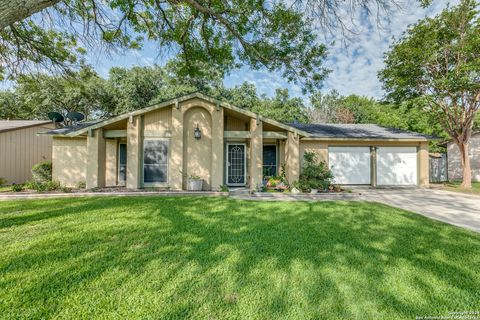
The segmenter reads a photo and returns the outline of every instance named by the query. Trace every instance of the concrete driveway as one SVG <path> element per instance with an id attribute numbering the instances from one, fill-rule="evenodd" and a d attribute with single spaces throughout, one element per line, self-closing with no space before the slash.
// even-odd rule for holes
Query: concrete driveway
<path id="1" fill-rule="evenodd" d="M 361 190 L 364 200 L 380 202 L 385 204 L 421 214 L 427 217 L 476 231 L 480 233 L 480 196 L 470 195 L 440 190 L 415 188 L 417 189 L 369 189 Z"/>

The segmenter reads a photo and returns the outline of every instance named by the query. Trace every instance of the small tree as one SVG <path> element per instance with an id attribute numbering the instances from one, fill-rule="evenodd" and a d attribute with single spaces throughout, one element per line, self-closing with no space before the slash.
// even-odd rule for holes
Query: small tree
<path id="1" fill-rule="evenodd" d="M 412 99 L 423 100 L 428 106 L 426 111 L 435 116 L 438 121 L 459 148 L 463 170 L 463 178 L 462 187 L 471 189 L 471 170 L 469 156 L 469 143 L 475 116 L 480 107 L 480 22 L 476 2 L 471 0 L 464 0 L 457 6 L 448 8 L 434 18 L 426 18 L 407 30 L 400 40 L 395 43 L 385 58 L 385 67 L 379 75 L 390 98 L 398 102 Z"/>
<path id="2" fill-rule="evenodd" d="M 322 161 L 318 161 L 316 153 L 312 152 L 305 152 L 304 157 L 304 164 L 302 172 L 299 182 L 297 184 L 299 188 L 303 191 L 308 191 L 312 189 L 326 189 L 331 183 L 334 177 L 333 174 L 326 163 Z"/>

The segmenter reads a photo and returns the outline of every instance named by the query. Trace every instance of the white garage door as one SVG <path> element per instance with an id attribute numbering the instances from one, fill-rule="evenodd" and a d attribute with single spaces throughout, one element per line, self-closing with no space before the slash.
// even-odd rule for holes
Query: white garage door
<path id="1" fill-rule="evenodd" d="M 377 185 L 417 185 L 417 152 L 416 147 L 379 147 L 377 150 Z"/>
<path id="2" fill-rule="evenodd" d="M 329 147 L 329 166 L 333 173 L 335 178 L 335 183 L 342 184 L 370 184 L 370 147 Z"/>

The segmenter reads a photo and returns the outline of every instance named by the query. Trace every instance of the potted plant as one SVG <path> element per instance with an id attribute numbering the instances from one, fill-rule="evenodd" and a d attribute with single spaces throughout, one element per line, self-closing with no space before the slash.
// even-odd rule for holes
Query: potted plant
<path id="1" fill-rule="evenodd" d="M 192 191 L 201 191 L 203 186 L 203 179 L 202 179 L 198 176 L 194 175 L 190 175 L 187 180 L 187 190 Z"/>

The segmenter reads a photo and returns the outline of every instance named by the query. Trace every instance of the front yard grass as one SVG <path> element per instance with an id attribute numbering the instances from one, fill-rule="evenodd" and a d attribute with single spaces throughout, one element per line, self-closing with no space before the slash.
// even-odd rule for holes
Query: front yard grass
<path id="1" fill-rule="evenodd" d="M 472 182 L 472 188 L 470 189 L 465 189 L 460 187 L 461 182 L 456 181 L 454 182 L 449 182 L 444 185 L 443 189 L 449 191 L 460 192 L 469 194 L 473 194 L 480 195 L 480 182 Z"/>
<path id="2" fill-rule="evenodd" d="M 480 234 L 428 219 L 419 215 L 375 203 L 355 202 L 263 202 L 238 201 L 224 198 L 180 197 L 78 198 L 0 202 L 0 317 L 6 319 L 36 319 L 57 318 L 80 319 L 315 319 L 412 319 L 416 316 L 444 316 L 456 311 L 478 311 L 480 299 Z"/>

